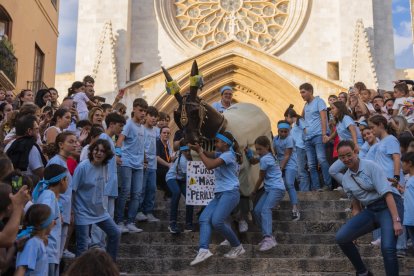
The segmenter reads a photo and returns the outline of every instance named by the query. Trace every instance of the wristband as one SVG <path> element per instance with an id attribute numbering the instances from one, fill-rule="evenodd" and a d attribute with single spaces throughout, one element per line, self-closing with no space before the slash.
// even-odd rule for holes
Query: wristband
<path id="1" fill-rule="evenodd" d="M 120 147 L 116 147 L 115 150 L 115 154 L 118 156 L 122 156 L 122 148 Z"/>
<path id="2" fill-rule="evenodd" d="M 399 183 L 400 179 L 400 176 L 398 175 L 394 175 L 394 179 L 398 181 Z"/>
<path id="3" fill-rule="evenodd" d="M 253 158 L 254 157 L 253 152 L 251 149 L 248 149 L 246 153 L 246 158 L 249 160 Z"/>

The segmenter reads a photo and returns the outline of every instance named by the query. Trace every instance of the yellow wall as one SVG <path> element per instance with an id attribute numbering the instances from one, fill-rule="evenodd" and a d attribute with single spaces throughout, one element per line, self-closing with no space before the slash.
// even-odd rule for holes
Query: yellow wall
<path id="1" fill-rule="evenodd" d="M 22 89 L 27 87 L 27 81 L 33 81 L 35 45 L 36 43 L 44 54 L 43 81 L 48 87 L 53 87 L 55 80 L 56 54 L 57 49 L 58 27 L 58 10 L 59 2 L 58 0 L 56 9 L 50 0 L 1 0 L 0 3 L 6 10 L 12 18 L 12 28 L 11 41 L 14 47 L 15 55 L 18 60 L 18 64 L 16 88 L 16 93 Z"/>

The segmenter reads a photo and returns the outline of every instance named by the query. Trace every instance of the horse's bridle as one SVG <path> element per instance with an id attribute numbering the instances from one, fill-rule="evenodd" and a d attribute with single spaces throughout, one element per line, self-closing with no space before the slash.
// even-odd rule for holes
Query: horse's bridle
<path id="1" fill-rule="evenodd" d="M 204 136 L 201 132 L 202 125 L 203 125 L 205 121 L 208 117 L 208 113 L 206 107 L 207 103 L 203 100 L 199 98 L 199 103 L 187 102 L 188 95 L 187 97 L 187 95 L 183 96 L 181 111 L 180 122 L 182 126 L 182 127 L 186 127 L 188 123 L 188 117 L 186 109 L 186 105 L 195 105 L 199 106 L 199 115 L 198 113 L 199 119 L 199 123 L 197 129 L 197 131 L 199 135 L 202 139 L 207 140 L 208 138 Z M 217 132 L 220 132 L 224 125 L 226 120 L 224 119 L 223 119 L 219 128 Z"/>

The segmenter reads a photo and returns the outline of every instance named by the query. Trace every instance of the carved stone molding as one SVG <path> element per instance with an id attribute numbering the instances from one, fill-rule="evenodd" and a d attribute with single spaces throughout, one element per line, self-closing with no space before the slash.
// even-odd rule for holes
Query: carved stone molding
<path id="1" fill-rule="evenodd" d="M 217 46 L 230 40 L 236 40 L 271 54 L 275 54 L 292 40 L 304 22 L 309 6 L 309 0 L 184 0 L 154 0 L 157 18 L 173 42 L 182 50 L 191 55 Z"/>

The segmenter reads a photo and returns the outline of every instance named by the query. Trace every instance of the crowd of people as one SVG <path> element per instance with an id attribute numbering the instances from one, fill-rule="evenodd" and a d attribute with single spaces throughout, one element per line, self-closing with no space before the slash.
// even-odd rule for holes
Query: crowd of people
<path id="1" fill-rule="evenodd" d="M 337 242 L 360 275 L 372 275 L 365 267 L 353 242 L 357 237 L 373 231 L 373 244 L 380 244 L 387 275 L 398 275 L 397 257 L 405 257 L 408 237 L 414 238 L 414 94 L 408 85 L 414 85 L 412 81 L 397 81 L 393 91 L 379 91 L 366 88 L 362 82 L 356 83 L 349 91 L 328 96 L 329 108 L 322 98 L 314 95 L 313 86 L 307 82 L 301 85 L 298 92 L 305 102 L 303 111 L 297 112 L 291 104 L 277 125 L 278 133 L 272 140 L 265 136 L 256 137 L 253 150 L 239 148 L 236 138 L 229 132 L 216 133 L 215 152 L 205 152 L 200 145 L 186 143 L 182 131 L 177 131 L 171 140 L 170 117 L 140 98 L 133 100 L 131 114 L 126 115 L 127 107 L 121 102 L 124 91 L 120 90 L 112 104 L 105 103 L 105 98 L 94 96 L 94 79 L 87 75 L 83 80 L 74 82 L 59 104 L 59 91 L 53 88 L 36 91 L 24 90 L 15 97 L 13 92 L 0 89 L 0 138 L 2 152 L 0 156 L 0 271 L 6 275 L 29 275 L 60 275 L 62 258 L 78 258 L 68 271 L 78 271 L 96 255 L 96 261 L 116 262 L 121 233 L 141 233 L 140 223 L 160 221 L 154 214 L 157 190 L 163 191 L 164 200 L 170 200 L 170 221 L 168 229 L 172 234 L 195 231 L 193 206 L 186 206 L 185 228 L 180 229 L 177 219 L 180 196 L 186 194 L 186 174 L 187 162 L 192 160 L 191 150 L 196 151 L 206 168 L 215 172 L 215 197 L 200 213 L 198 220 L 200 227 L 199 252 L 190 265 L 196 265 L 213 255 L 209 248 L 212 229 L 217 230 L 226 240 L 222 243 L 232 247 L 225 257 L 236 258 L 246 252 L 227 220 L 240 201 L 238 171 L 244 157 L 253 165 L 258 164 L 260 173 L 253 190 L 254 206 L 251 212 L 256 223 L 261 228 L 263 239 L 259 244 L 259 251 L 266 251 L 276 246 L 277 242 L 272 229 L 272 210 L 288 193 L 292 207 L 292 221 L 300 221 L 300 205 L 296 192 L 340 190 L 352 200 L 353 217 L 337 233 Z M 211 105 L 220 113 L 232 106 L 233 89 L 228 85 L 220 89 L 221 100 Z M 244 218 L 239 223 L 239 232 L 246 232 L 248 227 Z M 68 250 L 71 236 L 75 237 L 75 254 Z M 111 269 L 117 273 L 115 264 L 104 269 Z M 102 249 L 107 252 L 109 257 L 101 255 Z"/>

